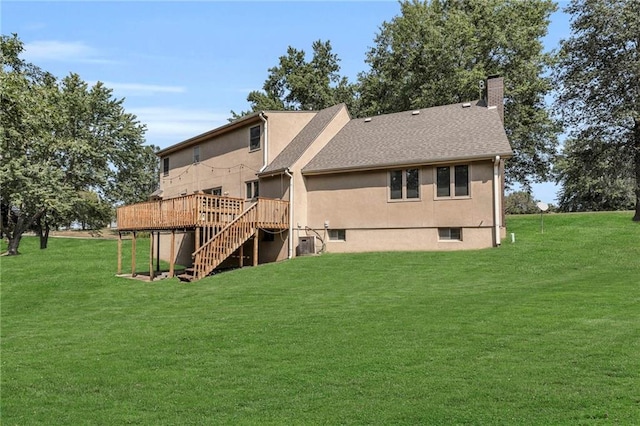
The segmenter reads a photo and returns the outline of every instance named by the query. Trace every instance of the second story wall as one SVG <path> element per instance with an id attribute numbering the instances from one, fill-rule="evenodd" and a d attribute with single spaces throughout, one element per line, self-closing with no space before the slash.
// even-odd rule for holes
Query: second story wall
<path id="1" fill-rule="evenodd" d="M 279 112 L 266 112 L 268 137 L 266 138 L 264 122 L 260 116 L 256 115 L 195 137 L 161 151 L 160 188 L 164 199 L 200 192 L 250 199 L 260 194 L 257 173 L 264 166 L 265 140 L 268 145 L 268 159 L 274 159 L 282 150 L 313 117 L 315 112 Z"/>

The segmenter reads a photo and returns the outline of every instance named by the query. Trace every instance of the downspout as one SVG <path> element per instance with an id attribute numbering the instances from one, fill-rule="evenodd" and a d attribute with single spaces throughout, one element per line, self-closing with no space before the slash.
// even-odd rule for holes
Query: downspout
<path id="1" fill-rule="evenodd" d="M 260 119 L 263 121 L 264 127 L 264 136 L 263 159 L 263 165 L 260 170 L 261 173 L 267 166 L 268 164 L 268 122 L 264 113 L 264 111 L 262 111 L 259 115 Z"/>
<path id="2" fill-rule="evenodd" d="M 500 166 L 500 156 L 496 154 L 494 161 L 494 174 L 493 178 L 494 200 L 494 216 L 495 238 L 495 246 L 501 246 L 500 231 L 500 184 L 499 180 Z"/>
<path id="3" fill-rule="evenodd" d="M 288 259 L 291 259 L 293 256 L 293 235 L 294 203 L 294 185 L 293 176 L 289 169 L 285 169 L 284 174 L 289 177 L 289 227 L 288 250 Z"/>

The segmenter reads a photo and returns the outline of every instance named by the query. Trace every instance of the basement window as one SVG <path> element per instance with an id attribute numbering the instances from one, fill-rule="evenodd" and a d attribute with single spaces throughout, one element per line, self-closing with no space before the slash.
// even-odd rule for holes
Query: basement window
<path id="1" fill-rule="evenodd" d="M 332 229 L 328 231 L 330 241 L 346 241 L 346 230 L 344 229 Z"/>
<path id="2" fill-rule="evenodd" d="M 438 235 L 439 241 L 462 241 L 462 228 L 438 228 Z"/>

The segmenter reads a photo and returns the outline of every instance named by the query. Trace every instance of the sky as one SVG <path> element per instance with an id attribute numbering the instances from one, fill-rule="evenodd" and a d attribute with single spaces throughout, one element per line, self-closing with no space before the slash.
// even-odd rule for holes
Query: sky
<path id="1" fill-rule="evenodd" d="M 288 45 L 311 53 L 313 40 L 330 40 L 334 52 L 340 59 L 341 73 L 354 83 L 359 72 L 367 70 L 365 58 L 382 23 L 400 14 L 400 6 L 396 0 L 361 1 L 233 1 L 57 1 L 1 0 L 0 5 L 0 28 L 3 35 L 16 33 L 25 46 L 24 59 L 61 78 L 73 72 L 90 84 L 100 81 L 113 90 L 115 98 L 123 98 L 126 111 L 134 114 L 147 126 L 146 141 L 163 148 L 227 123 L 232 111 L 239 112 L 250 108 L 246 98 L 250 91 L 261 89 L 270 68 L 278 64 L 278 57 L 285 55 Z M 561 11 L 569 2 L 559 1 L 559 11 L 552 15 L 548 34 L 544 41 L 546 50 L 557 49 L 559 40 L 569 36 L 569 17 Z M 533 186 L 534 197 L 545 202 L 556 202 L 557 187 L 550 182 Z"/>

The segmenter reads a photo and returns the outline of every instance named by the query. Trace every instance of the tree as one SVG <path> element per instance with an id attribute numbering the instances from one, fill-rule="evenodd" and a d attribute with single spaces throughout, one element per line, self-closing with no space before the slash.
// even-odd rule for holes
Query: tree
<path id="1" fill-rule="evenodd" d="M 354 101 L 354 86 L 348 82 L 347 78 L 339 75 L 339 58 L 333 52 L 329 41 L 323 42 L 319 40 L 312 43 L 313 54 L 312 59 L 307 63 L 305 52 L 289 46 L 286 55 L 279 58 L 279 65 L 269 69 L 269 75 L 263 86 L 263 91 L 251 91 L 246 99 L 251 105 L 251 110 L 238 113 L 232 112 L 232 120 L 255 111 L 268 110 L 319 110 L 343 102 L 350 104 Z"/>
<path id="2" fill-rule="evenodd" d="M 390 21 L 383 23 L 367 56 L 366 62 L 370 65 L 370 70 L 360 74 L 360 108 L 355 114 L 361 116 L 395 112 L 473 100 L 480 98 L 479 82 L 491 75 L 499 74 L 505 78 L 505 128 L 515 153 L 514 158 L 507 165 L 507 182 L 520 182 L 527 189 L 531 182 L 548 180 L 551 176 L 550 167 L 556 153 L 558 126 L 546 110 L 544 98 L 552 88 L 550 79 L 544 75 L 553 63 L 553 55 L 543 53 L 542 37 L 546 34 L 550 15 L 556 8 L 551 0 L 522 1 L 518 0 L 443 0 L 421 1 L 415 0 L 401 2 L 401 14 Z"/>
<path id="3" fill-rule="evenodd" d="M 504 201 L 505 213 L 510 214 L 528 214 L 537 213 L 540 211 L 536 204 L 536 200 L 534 200 L 530 192 L 524 191 L 517 191 L 506 195 Z"/>
<path id="4" fill-rule="evenodd" d="M 558 182 L 563 183 L 559 195 L 559 210 L 573 212 L 583 211 L 624 210 L 632 209 L 634 205 L 633 156 L 628 147 L 617 143 L 603 143 L 599 139 L 594 142 L 588 138 L 566 140 L 564 147 L 564 155 L 557 160 L 556 168 L 558 175 Z"/>
<path id="5" fill-rule="evenodd" d="M 0 165 L 0 199 L 8 214 L 2 218 L 2 231 L 9 238 L 8 255 L 17 254 L 20 241 L 24 232 L 34 226 L 43 229 L 60 220 L 67 220 L 75 214 L 74 209 L 84 200 L 82 195 L 92 191 L 111 204 L 126 201 L 130 198 L 144 199 L 148 194 L 139 192 L 133 197 L 134 187 L 145 191 L 145 186 L 124 182 L 125 178 L 136 173 L 134 167 L 149 160 L 149 147 L 143 145 L 145 127 L 136 121 L 136 117 L 125 112 L 121 100 L 113 99 L 111 90 L 99 83 L 90 88 L 78 75 L 72 74 L 59 81 L 51 75 L 20 59 L 23 47 L 17 35 L 1 38 L 2 60 L 0 102 L 3 113 L 0 117 L 0 133 L 2 137 L 2 161 Z M 143 181 L 147 170 L 142 170 L 137 176 Z"/>
<path id="6" fill-rule="evenodd" d="M 558 179 L 563 185 L 561 207 L 565 209 L 599 209 L 622 208 L 627 204 L 627 191 L 632 188 L 635 207 L 634 221 L 640 221 L 640 2 L 636 0 L 573 0 L 565 11 L 572 14 L 571 37 L 561 42 L 560 61 L 556 76 L 559 88 L 557 103 L 564 121 L 570 129 L 570 141 L 565 147 L 560 166 L 562 172 Z"/>

